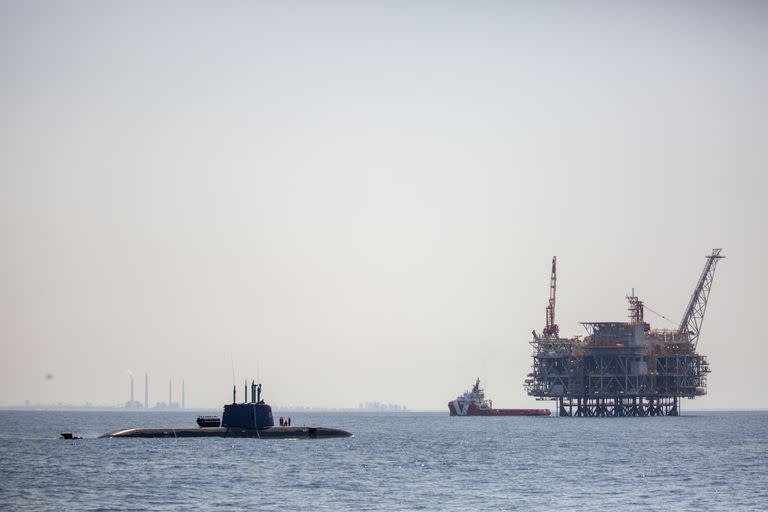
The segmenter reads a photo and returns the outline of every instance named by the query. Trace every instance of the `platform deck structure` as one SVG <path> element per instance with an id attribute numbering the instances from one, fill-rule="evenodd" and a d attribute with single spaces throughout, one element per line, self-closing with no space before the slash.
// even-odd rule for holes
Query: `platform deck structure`
<path id="1" fill-rule="evenodd" d="M 719 249 L 714 249 L 707 261 L 679 327 L 675 329 L 652 329 L 644 319 L 644 304 L 632 293 L 629 297 L 629 322 L 584 322 L 586 337 L 561 338 L 554 320 L 554 259 L 550 301 L 547 307 L 547 326 L 541 336 L 533 331 L 533 365 L 524 385 L 528 394 L 540 400 L 555 400 L 559 416 L 574 417 L 676 416 L 680 413 L 681 399 L 705 395 L 710 367 L 706 356 L 697 352 L 697 344 L 716 264 L 721 257 Z"/>

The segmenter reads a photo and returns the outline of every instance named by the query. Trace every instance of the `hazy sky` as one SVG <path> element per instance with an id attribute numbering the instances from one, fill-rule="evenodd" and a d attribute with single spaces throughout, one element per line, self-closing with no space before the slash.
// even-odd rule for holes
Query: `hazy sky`
<path id="1" fill-rule="evenodd" d="M 396 402 L 414 409 L 441 409 L 480 376 L 497 406 L 534 406 L 521 387 L 531 364 L 530 331 L 544 326 L 551 256 L 559 256 L 558 319 L 562 334 L 584 334 L 578 321 L 626 319 L 626 296 L 632 288 L 651 307 L 678 322 L 710 249 L 723 247 L 699 347 L 710 359 L 709 394 L 683 408 L 768 407 L 763 376 L 768 347 L 761 334 L 766 316 L 766 207 L 768 148 L 768 2 L 451 2 L 379 2 L 179 2 L 1 2 L 0 19 L 0 405 L 42 402 L 118 404 L 128 399 L 128 370 L 137 375 L 136 396 L 143 401 L 143 373 L 150 372 L 150 402 L 166 400 L 168 378 L 186 381 L 188 406 L 217 408 L 231 397 L 233 367 L 240 390 L 244 378 L 262 378 L 266 399 L 274 403 L 345 407 L 368 401 Z M 673 327 L 663 319 L 647 314 L 654 327 Z"/>

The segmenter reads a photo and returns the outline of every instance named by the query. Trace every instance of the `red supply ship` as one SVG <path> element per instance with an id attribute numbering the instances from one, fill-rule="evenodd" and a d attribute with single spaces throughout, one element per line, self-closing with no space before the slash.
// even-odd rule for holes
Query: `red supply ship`
<path id="1" fill-rule="evenodd" d="M 478 377 L 471 391 L 468 391 L 448 403 L 450 416 L 549 416 L 552 412 L 548 409 L 493 409 L 491 400 L 486 400 L 483 389 L 480 388 L 480 381 Z"/>

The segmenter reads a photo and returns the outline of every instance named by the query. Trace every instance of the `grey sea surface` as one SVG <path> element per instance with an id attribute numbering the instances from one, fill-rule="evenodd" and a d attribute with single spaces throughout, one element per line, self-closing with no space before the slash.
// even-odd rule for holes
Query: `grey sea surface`
<path id="1" fill-rule="evenodd" d="M 101 434 L 124 427 L 193 426 L 198 412 L 115 412 L 10 411 L 0 411 L 0 509 L 18 511 L 82 511 L 295 510 L 768 510 L 768 412 L 687 412 L 682 417 L 595 419 L 545 417 L 453 418 L 446 413 L 322 413 L 275 411 L 276 416 L 291 416 L 295 425 L 308 424 L 343 428 L 354 433 L 353 438 L 316 440 L 200 439 L 96 439 Z M 57 440 L 60 431 L 72 431 L 85 439 L 74 441 Z"/>

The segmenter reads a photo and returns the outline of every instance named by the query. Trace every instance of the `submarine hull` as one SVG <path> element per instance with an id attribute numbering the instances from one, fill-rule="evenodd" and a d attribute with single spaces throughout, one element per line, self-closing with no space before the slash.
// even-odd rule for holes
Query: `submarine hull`
<path id="1" fill-rule="evenodd" d="M 261 385 L 251 381 L 251 402 L 236 403 L 236 392 L 233 387 L 233 403 L 225 404 L 222 418 L 211 416 L 201 416 L 197 418 L 198 429 L 186 427 L 180 428 L 169 427 L 161 428 L 131 428 L 114 431 L 100 436 L 104 438 L 194 438 L 211 437 L 277 439 L 306 439 L 351 437 L 351 433 L 340 429 L 311 426 L 285 426 L 281 417 L 280 426 L 275 426 L 271 407 L 261 399 Z M 244 395 L 247 400 L 247 381 Z"/>
<path id="2" fill-rule="evenodd" d="M 260 429 L 255 429 L 231 427 L 176 428 L 135 428 L 119 430 L 104 434 L 101 438 L 187 438 L 210 437 L 244 438 L 289 439 L 341 438 L 353 436 L 349 432 L 339 429 L 320 427 L 292 426 L 288 427 L 280 426 L 273 426 Z"/>

